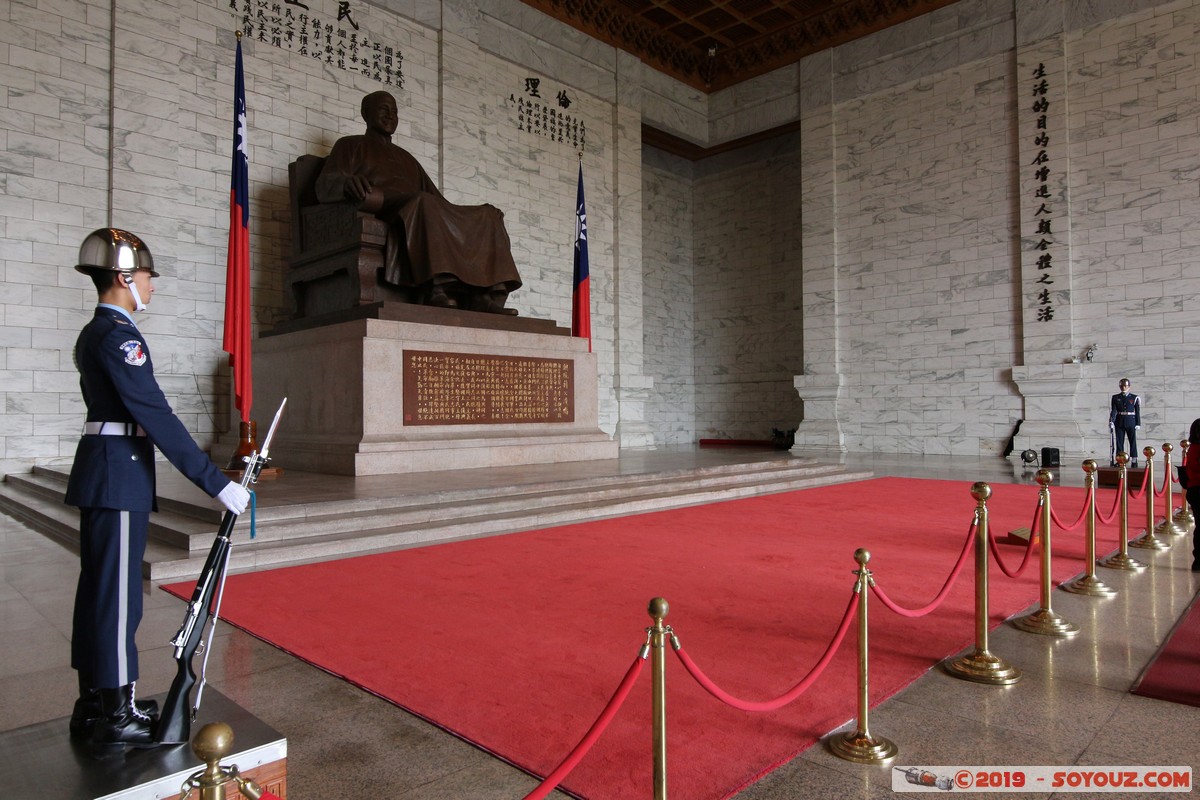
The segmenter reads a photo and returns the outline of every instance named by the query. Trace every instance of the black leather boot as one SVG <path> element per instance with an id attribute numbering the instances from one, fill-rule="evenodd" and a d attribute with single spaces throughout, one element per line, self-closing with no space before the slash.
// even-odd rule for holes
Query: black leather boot
<path id="1" fill-rule="evenodd" d="M 102 715 L 99 692 L 80 676 L 78 681 L 79 685 L 79 696 L 75 703 L 69 726 L 71 737 L 77 739 L 90 739 L 95 723 Z M 138 711 L 155 721 L 159 715 L 158 703 L 154 700 L 135 700 L 135 705 Z"/>
<path id="2" fill-rule="evenodd" d="M 94 756 L 101 757 L 123 753 L 127 747 L 153 747 L 157 745 L 153 733 L 153 721 L 139 710 L 134 702 L 132 684 L 113 689 L 103 688 L 98 690 L 102 715 L 95 721 L 90 742 Z"/>

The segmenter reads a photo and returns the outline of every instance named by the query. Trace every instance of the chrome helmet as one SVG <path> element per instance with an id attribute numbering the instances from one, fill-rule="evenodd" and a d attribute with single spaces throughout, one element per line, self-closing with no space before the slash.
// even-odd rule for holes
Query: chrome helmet
<path id="1" fill-rule="evenodd" d="M 116 271 L 131 277 L 135 270 L 143 269 L 148 271 L 153 278 L 160 275 L 155 271 L 151 252 L 138 236 L 127 231 L 114 228 L 105 228 L 94 231 L 85 238 L 79 250 L 79 263 L 74 267 L 78 271 L 87 275 L 94 270 Z"/>

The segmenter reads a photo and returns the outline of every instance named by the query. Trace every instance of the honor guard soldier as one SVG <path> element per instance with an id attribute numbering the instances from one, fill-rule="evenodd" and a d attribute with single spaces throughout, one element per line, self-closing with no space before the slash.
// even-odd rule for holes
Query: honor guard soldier
<path id="1" fill-rule="evenodd" d="M 79 695 L 70 722 L 71 737 L 90 741 L 95 754 L 122 753 L 126 747 L 154 747 L 153 724 L 157 709 L 155 703 L 135 701 L 134 684 L 138 676 L 138 653 L 134 638 L 142 615 L 141 567 L 147 541 L 150 511 L 156 510 L 154 447 L 158 448 L 181 473 L 236 514 L 244 512 L 250 492 L 225 476 L 201 450 L 171 408 L 155 378 L 149 348 L 131 313 L 144 310 L 154 291 L 152 279 L 158 277 L 149 248 L 136 236 L 126 231 L 111 228 L 94 231 L 83 240 L 76 270 L 90 276 L 100 299 L 91 320 L 79 334 L 74 353 L 87 417 L 69 477 L 65 502 L 80 509 L 80 572 L 74 608 L 70 663 L 78 673 Z"/>
<path id="2" fill-rule="evenodd" d="M 1139 396 L 1130 392 L 1130 382 L 1127 377 L 1119 380 L 1119 393 L 1112 395 L 1109 426 L 1115 437 L 1110 455 L 1111 466 L 1116 466 L 1115 454 L 1119 452 L 1127 452 L 1131 458 L 1130 465 L 1135 468 L 1138 466 L 1138 454 L 1136 440 L 1136 431 L 1140 429 L 1140 411 L 1141 405 Z M 1127 435 L 1129 442 L 1129 450 L 1124 450 L 1124 441 Z"/>

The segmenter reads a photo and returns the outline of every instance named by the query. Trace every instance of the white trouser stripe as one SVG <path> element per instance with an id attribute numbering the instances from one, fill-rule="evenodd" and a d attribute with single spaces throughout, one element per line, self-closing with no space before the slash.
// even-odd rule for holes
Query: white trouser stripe
<path id="1" fill-rule="evenodd" d="M 120 560 L 118 571 L 118 610 L 116 638 L 118 685 L 123 686 L 130 683 L 127 647 L 126 641 L 128 621 L 129 552 L 130 548 L 129 531 L 129 511 L 119 511 L 120 525 L 119 540 Z"/>

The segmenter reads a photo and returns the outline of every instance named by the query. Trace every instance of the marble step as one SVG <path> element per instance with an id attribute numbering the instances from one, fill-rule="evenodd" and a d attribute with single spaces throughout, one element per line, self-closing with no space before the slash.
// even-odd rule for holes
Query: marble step
<path id="1" fill-rule="evenodd" d="M 261 501 L 255 513 L 255 539 L 249 539 L 248 513 L 238 520 L 230 570 L 246 571 L 541 528 L 864 479 L 872 474 L 798 459 L 789 461 L 676 470 L 630 475 L 407 493 L 391 497 L 355 497 L 339 484 L 345 496 L 314 497 L 291 502 L 271 502 L 272 487 L 260 484 Z M 221 516 L 202 494 L 184 492 L 160 500 L 160 511 L 152 515 L 151 537 L 143 565 L 143 576 L 155 582 L 193 578 L 199 573 Z M 66 471 L 61 468 L 39 468 L 32 473 L 7 476 L 0 488 L 0 508 L 69 546 L 77 547 L 78 512 L 62 503 Z M 321 476 L 293 474 L 288 478 L 302 489 L 306 480 L 320 486 Z M 169 495 L 180 487 L 166 480 L 159 493 Z"/>
<path id="2" fill-rule="evenodd" d="M 760 487 L 754 492 L 783 491 L 805 485 L 796 481 L 838 470 L 811 460 L 797 459 L 754 465 L 725 465 L 620 476 L 610 476 L 390 495 L 383 497 L 347 497 L 335 503 L 325 501 L 273 503 L 271 483 L 258 485 L 264 499 L 255 512 L 256 536 L 260 543 L 412 524 L 418 525 L 565 504 L 604 504 L 618 498 L 629 508 L 633 500 L 643 498 L 646 511 L 662 506 L 662 498 L 693 493 L 709 493 L 713 500 L 746 495 L 738 490 L 745 486 Z M 190 499 L 170 496 L 179 487 L 166 480 L 160 488 L 159 511 L 151 517 L 150 537 L 171 546 L 206 551 L 223 514 L 216 504 L 194 491 Z M 67 476 L 66 469 L 38 467 L 32 474 L 7 476 L 10 483 L 46 501 L 61 503 Z M 292 474 L 288 479 L 320 484 L 321 476 Z M 238 524 L 248 525 L 247 514 Z"/>

